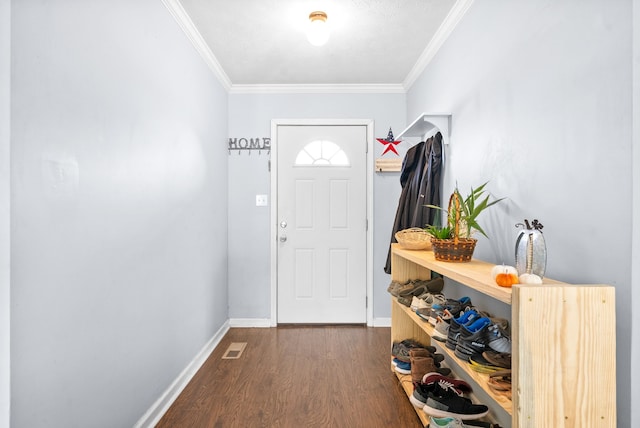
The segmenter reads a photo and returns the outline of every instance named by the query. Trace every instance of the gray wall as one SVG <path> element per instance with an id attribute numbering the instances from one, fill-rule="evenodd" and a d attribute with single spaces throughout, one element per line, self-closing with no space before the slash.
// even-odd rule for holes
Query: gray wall
<path id="1" fill-rule="evenodd" d="M 632 267 L 632 288 L 633 292 L 632 303 L 640 300 L 640 256 L 640 216 L 640 178 L 640 117 L 638 113 L 640 109 L 640 0 L 633 0 L 633 103 L 633 143 L 632 147 L 633 155 L 633 222 Z M 631 311 L 632 320 L 631 355 L 637 357 L 640 353 L 640 311 Z M 631 368 L 631 403 L 638 403 L 640 399 L 640 368 L 632 363 Z M 637 421 L 640 416 L 640 409 L 636 406 L 632 406 L 630 420 Z"/>
<path id="2" fill-rule="evenodd" d="M 269 155 L 263 155 L 232 152 L 229 156 L 229 312 L 231 319 L 270 319 L 270 276 L 269 207 L 255 207 L 255 194 L 270 194 Z M 386 138 L 389 127 L 398 135 L 405 127 L 405 94 L 230 94 L 229 99 L 229 137 L 270 137 L 271 119 L 314 118 L 340 118 L 373 119 L 375 123 L 375 138 Z M 400 190 L 399 173 L 376 173 L 373 178 L 374 208 L 373 314 L 375 318 L 390 318 L 390 308 L 386 289 L 390 278 L 383 270 L 385 264 L 393 220 Z M 374 158 L 380 157 L 384 147 L 376 141 L 374 145 Z M 398 146 L 401 156 L 406 150 L 408 143 L 403 143 Z"/>
<path id="3" fill-rule="evenodd" d="M 490 179 L 490 189 L 497 196 L 507 196 L 509 200 L 482 219 L 489 230 L 491 241 L 479 240 L 476 257 L 495 262 L 512 262 L 516 230 L 514 224 L 526 218 L 537 218 L 543 223 L 548 249 L 548 276 L 569 283 L 606 283 L 616 287 L 617 311 L 617 392 L 619 427 L 631 427 L 630 408 L 631 266 L 631 230 L 637 225 L 638 212 L 632 224 L 632 13 L 630 0 L 548 1 L 514 1 L 484 0 L 474 4 L 433 61 L 408 92 L 408 121 L 423 111 L 447 111 L 453 114 L 453 135 L 446 166 L 445 195 L 458 183 L 464 189 Z"/>
<path id="4" fill-rule="evenodd" d="M 160 1 L 18 1 L 12 3 L 11 202 L 11 371 L 11 427 L 126 427 L 134 424 L 227 320 L 227 158 L 225 148 L 227 129 L 227 95 Z M 0 207 L 5 208 L 4 190 Z"/>
<path id="5" fill-rule="evenodd" d="M 10 179 L 10 164 L 9 160 L 10 150 L 10 30 L 10 0 L 0 0 L 0 427 L 9 427 L 10 399 L 10 274 L 9 268 L 10 264 Z"/>

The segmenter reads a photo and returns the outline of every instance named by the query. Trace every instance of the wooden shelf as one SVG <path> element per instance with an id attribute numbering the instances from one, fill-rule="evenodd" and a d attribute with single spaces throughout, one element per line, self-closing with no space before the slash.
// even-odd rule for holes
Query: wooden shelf
<path id="1" fill-rule="evenodd" d="M 436 346 L 445 357 L 444 363 L 460 378 L 471 384 L 476 398 L 490 408 L 489 418 L 505 427 L 534 428 L 545 426 L 561 428 L 616 427 L 616 355 L 615 322 L 615 288 L 605 284 L 582 285 L 568 284 L 546 278 L 541 285 L 515 285 L 511 288 L 502 288 L 493 283 L 491 275 L 492 264 L 476 260 L 466 263 L 437 262 L 432 252 L 402 249 L 397 243 L 392 246 L 392 280 L 402 282 L 412 279 L 429 279 L 433 271 L 511 306 L 512 368 L 512 401 L 487 387 L 488 375 L 474 371 L 467 362 L 458 359 L 452 351 L 431 339 L 433 327 L 392 298 L 391 317 L 391 342 L 409 338 Z"/>
<path id="2" fill-rule="evenodd" d="M 504 303 L 511 304 L 512 292 L 512 288 L 498 286 L 493 280 L 491 276 L 491 270 L 496 265 L 475 259 L 473 259 L 469 262 L 459 263 L 436 261 L 433 251 L 424 251 L 403 249 L 399 244 L 392 244 L 393 248 L 393 254 L 417 264 L 467 286 Z M 544 278 L 544 284 L 564 284 L 558 281 L 547 278 Z"/>
<path id="3" fill-rule="evenodd" d="M 451 133 L 451 114 L 447 113 L 432 113 L 434 114 L 423 113 L 395 138 L 399 140 L 405 137 L 417 137 L 425 139 L 439 131 L 441 132 L 443 139 L 443 144 L 449 144 Z"/>
<path id="4" fill-rule="evenodd" d="M 402 158 L 392 158 L 388 159 L 378 158 L 375 161 L 375 172 L 400 172 L 402 165 Z"/>

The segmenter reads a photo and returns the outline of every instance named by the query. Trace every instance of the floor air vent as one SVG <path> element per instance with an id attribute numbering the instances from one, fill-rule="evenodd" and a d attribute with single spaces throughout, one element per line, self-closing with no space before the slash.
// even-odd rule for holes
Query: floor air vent
<path id="1" fill-rule="evenodd" d="M 238 359 L 241 355 L 245 348 L 247 344 L 246 342 L 232 342 L 227 349 L 221 359 Z"/>

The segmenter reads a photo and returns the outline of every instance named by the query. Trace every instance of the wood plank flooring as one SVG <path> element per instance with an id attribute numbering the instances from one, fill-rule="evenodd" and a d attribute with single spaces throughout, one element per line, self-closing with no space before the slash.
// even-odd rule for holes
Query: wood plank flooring
<path id="1" fill-rule="evenodd" d="M 377 427 L 416 428 L 422 425 L 397 379 L 390 369 L 390 329 L 358 326 L 281 326 L 277 328 L 232 328 L 158 424 L 157 428 L 243 427 L 290 428 L 332 427 L 339 428 Z M 248 342 L 240 359 L 221 359 L 230 342 Z"/>

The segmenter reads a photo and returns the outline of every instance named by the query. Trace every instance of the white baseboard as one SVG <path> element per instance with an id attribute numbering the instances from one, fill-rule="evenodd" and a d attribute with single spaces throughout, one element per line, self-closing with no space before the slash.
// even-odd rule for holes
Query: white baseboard
<path id="1" fill-rule="evenodd" d="M 375 327 L 391 327 L 391 318 L 374 318 L 372 326 Z"/>
<path id="2" fill-rule="evenodd" d="M 247 318 L 233 318 L 229 320 L 229 324 L 231 328 L 267 328 L 274 327 L 271 323 L 271 319 Z M 367 326 L 374 327 L 391 327 L 391 318 L 374 318 L 372 323 Z"/>
<path id="3" fill-rule="evenodd" d="M 229 323 L 230 327 L 235 328 L 233 327 L 240 328 L 267 328 L 272 327 L 270 319 L 248 318 L 233 318 L 229 319 Z"/>
<path id="4" fill-rule="evenodd" d="M 160 397 L 135 424 L 133 428 L 153 428 L 173 403 L 195 374 L 204 363 L 230 328 L 230 322 L 226 321 L 195 357 L 179 375 Z"/>

